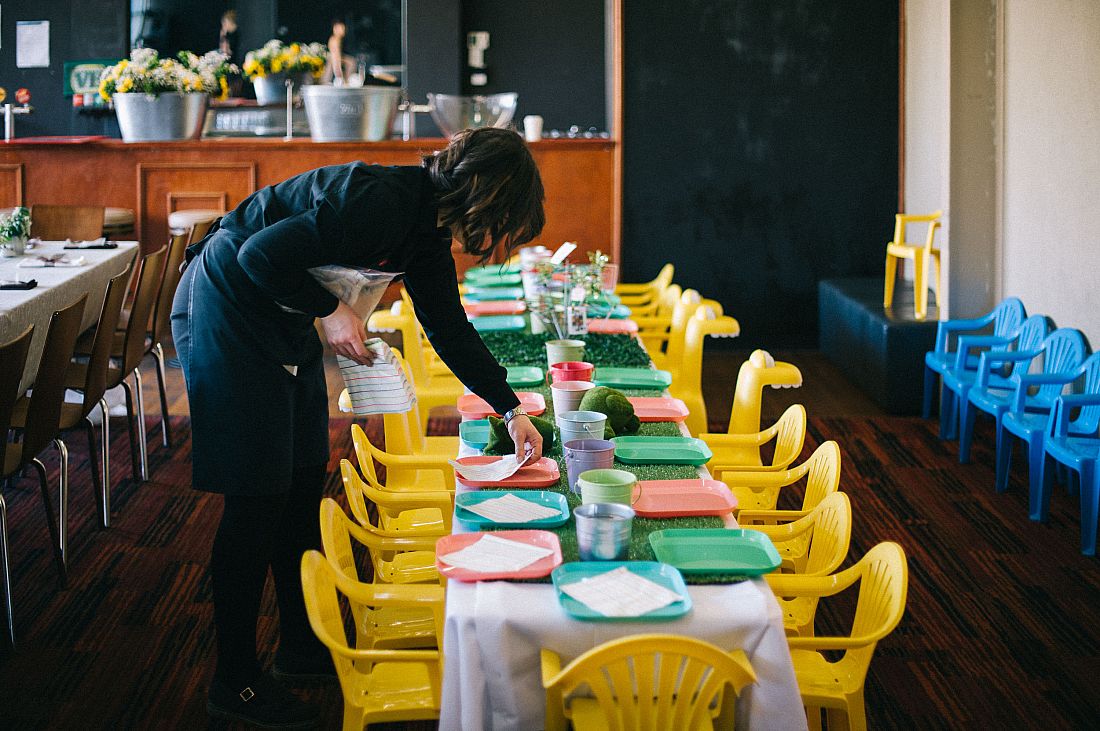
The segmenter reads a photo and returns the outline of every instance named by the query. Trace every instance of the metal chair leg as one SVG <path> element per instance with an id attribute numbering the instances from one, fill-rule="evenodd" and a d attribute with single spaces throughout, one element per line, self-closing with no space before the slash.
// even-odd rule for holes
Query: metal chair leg
<path id="1" fill-rule="evenodd" d="M 103 416 L 102 422 L 101 450 L 103 496 L 102 502 L 104 527 L 110 527 L 111 505 L 111 489 L 109 464 L 110 454 L 110 424 L 109 407 L 104 397 L 98 402 Z"/>
<path id="2" fill-rule="evenodd" d="M 93 491 L 96 503 L 96 507 L 101 516 L 103 515 L 103 496 L 105 491 L 102 479 L 102 473 L 98 463 L 101 456 L 96 454 L 99 450 L 96 443 L 95 427 L 90 420 L 84 418 L 83 425 L 88 443 L 89 460 L 93 484 Z"/>
<path id="3" fill-rule="evenodd" d="M 137 423 L 137 427 L 139 438 L 138 442 L 141 467 L 142 481 L 148 481 L 149 477 L 147 440 L 143 391 L 143 382 L 139 369 L 135 369 L 133 372 L 136 394 L 137 412 L 138 416 Z"/>
<path id="4" fill-rule="evenodd" d="M 127 416 L 127 427 L 130 445 L 132 477 L 135 481 L 142 481 L 142 476 L 138 442 L 134 422 L 134 415 L 135 409 L 133 388 L 127 380 L 123 379 L 120 384 L 123 388 L 126 400 Z"/>
<path id="5" fill-rule="evenodd" d="M 11 644 L 14 648 L 15 643 L 14 618 L 8 544 L 7 534 L 6 507 L 2 494 L 0 494 L 0 564 L 2 564 L 4 597 L 7 615 L 8 632 Z"/>
<path id="6" fill-rule="evenodd" d="M 172 444 L 171 429 L 169 420 L 166 387 L 166 372 L 165 357 L 162 345 L 158 342 L 152 347 L 152 354 L 156 362 L 156 372 L 157 376 L 161 413 L 162 442 L 165 447 L 170 449 Z"/>
<path id="7" fill-rule="evenodd" d="M 59 547 L 58 528 L 54 516 L 47 478 L 47 474 L 44 464 L 36 458 L 31 461 L 38 475 L 41 493 L 55 560 L 59 574 L 60 583 L 63 588 L 67 586 L 67 570 L 63 555 Z"/>
<path id="8" fill-rule="evenodd" d="M 58 542 L 63 561 L 67 566 L 68 550 L 67 540 L 68 514 L 69 464 L 67 445 L 60 437 L 52 440 L 60 455 L 59 499 Z"/>

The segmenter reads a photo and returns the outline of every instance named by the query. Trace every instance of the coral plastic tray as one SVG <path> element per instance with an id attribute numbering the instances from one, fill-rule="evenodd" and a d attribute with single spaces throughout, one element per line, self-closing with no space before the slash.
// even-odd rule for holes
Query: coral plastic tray
<path id="1" fill-rule="evenodd" d="M 722 516 L 737 508 L 738 501 L 725 483 L 716 480 L 699 478 L 695 479 L 651 480 L 639 481 L 639 497 L 633 507 L 638 516 L 650 518 L 666 518 L 696 516 Z"/>
<path id="2" fill-rule="evenodd" d="M 443 562 L 440 557 L 453 553 L 474 543 L 486 534 L 481 532 L 454 534 L 442 537 L 436 542 L 436 566 L 440 573 L 450 579 L 469 582 L 487 580 L 527 579 L 544 577 L 562 563 L 562 558 L 559 539 L 554 533 L 540 530 L 514 530 L 510 531 L 494 531 L 492 535 L 504 539 L 550 549 L 555 552 L 517 571 L 480 572 L 449 565 Z"/>
<path id="3" fill-rule="evenodd" d="M 713 455 L 708 446 L 699 439 L 688 437 L 630 436 L 614 438 L 616 459 L 627 464 L 675 464 L 701 466 L 710 460 Z"/>
<path id="4" fill-rule="evenodd" d="M 629 319 L 610 319 L 598 318 L 589 320 L 587 325 L 589 334 L 633 334 L 639 332 L 639 327 L 636 321 Z"/>
<path id="5" fill-rule="evenodd" d="M 465 311 L 468 316 L 509 315 L 515 315 L 522 314 L 526 309 L 525 301 L 501 300 L 503 301 L 470 302 L 463 305 Z"/>
<path id="6" fill-rule="evenodd" d="M 481 419 L 491 415 L 500 416 L 486 401 L 475 394 L 466 394 L 458 398 L 456 406 L 460 414 L 467 419 Z M 521 404 L 529 415 L 539 415 L 546 411 L 545 399 L 541 394 L 534 392 L 517 392 L 517 396 L 520 400 Z"/>
<path id="7" fill-rule="evenodd" d="M 633 405 L 635 414 L 641 422 L 683 422 L 689 414 L 688 408 L 682 400 L 670 397 L 627 397 L 629 402 Z"/>
<path id="8" fill-rule="evenodd" d="M 657 559 L 676 567 L 685 574 L 700 573 L 718 573 L 742 576 L 757 576 L 771 572 L 780 567 L 781 559 L 770 539 L 761 532 L 742 529 L 668 529 L 653 532 L 648 537 Z"/>
<path id="9" fill-rule="evenodd" d="M 672 566 L 663 563 L 646 561 L 591 561 L 566 563 L 553 571 L 552 578 L 562 608 L 569 615 L 578 620 L 615 622 L 628 621 L 656 621 L 676 619 L 692 609 L 692 601 L 680 572 Z M 561 591 L 561 587 L 625 566 L 632 572 L 680 595 L 680 600 L 648 613 L 631 617 L 614 617 L 604 615 Z"/>
<path id="10" fill-rule="evenodd" d="M 504 491 L 490 490 L 458 493 L 455 498 L 455 518 L 464 525 L 475 530 L 490 528 L 521 528 L 540 529 L 556 527 L 565 524 L 570 518 L 568 503 L 563 494 L 549 491 Z M 495 521 L 466 509 L 469 506 L 501 497 L 507 494 L 511 494 L 518 498 L 559 511 L 559 515 L 535 520 L 517 523 Z"/>
<path id="11" fill-rule="evenodd" d="M 671 385 L 671 374 L 667 371 L 647 368 L 605 367 L 597 367 L 592 381 L 598 385 L 616 388 L 642 388 L 663 389 Z"/>
<path id="12" fill-rule="evenodd" d="M 520 468 L 515 474 L 501 481 L 493 482 L 463 479 L 461 475 L 456 470 L 456 481 L 468 487 L 532 488 L 540 488 L 549 487 L 557 483 L 560 479 L 560 472 L 556 461 L 547 457 L 543 457 L 538 461 Z M 454 460 L 460 464 L 485 464 L 501 460 L 499 456 L 470 456 Z"/>

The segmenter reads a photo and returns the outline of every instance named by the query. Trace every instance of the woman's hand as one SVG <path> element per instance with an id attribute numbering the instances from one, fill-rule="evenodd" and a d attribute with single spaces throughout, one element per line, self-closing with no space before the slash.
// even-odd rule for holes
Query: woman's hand
<path id="1" fill-rule="evenodd" d="M 525 460 L 529 451 L 533 453 L 532 459 L 536 461 L 542 458 L 542 437 L 526 415 L 517 415 L 509 421 L 506 428 L 516 447 L 516 457 L 519 462 Z"/>
<path id="2" fill-rule="evenodd" d="M 326 338 L 336 353 L 344 356 L 362 365 L 371 365 L 376 355 L 363 345 L 366 338 L 366 332 L 362 318 L 346 303 L 340 302 L 335 311 L 328 316 L 321 319 Z"/>

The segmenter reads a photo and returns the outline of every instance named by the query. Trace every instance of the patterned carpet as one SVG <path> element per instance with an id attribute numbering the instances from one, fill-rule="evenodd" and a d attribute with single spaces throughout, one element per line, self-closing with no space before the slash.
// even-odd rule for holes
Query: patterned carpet
<path id="1" fill-rule="evenodd" d="M 1078 507 L 1062 487 L 1056 490 L 1048 525 L 1027 520 L 1024 466 L 1018 462 L 1009 494 L 994 494 L 990 429 L 979 427 L 973 465 L 959 466 L 956 446 L 938 441 L 933 423 L 912 418 L 812 419 L 806 454 L 824 439 L 838 439 L 844 455 L 842 488 L 849 493 L 856 516 L 851 557 L 858 557 L 879 540 L 898 540 L 909 554 L 911 574 L 907 615 L 898 629 L 879 646 L 866 685 L 870 727 L 1094 728 L 1100 699 L 1100 626 L 1095 621 L 1100 603 L 1098 564 L 1078 554 Z M 115 521 L 110 531 L 97 530 L 83 443 L 72 439 L 71 558 L 69 588 L 58 590 L 36 485 L 27 478 L 6 489 L 19 646 L 0 657 L 0 725 L 6 728 L 211 728 L 204 711 L 204 690 L 212 668 L 211 604 L 206 565 L 208 546 L 220 513 L 217 498 L 189 490 L 189 446 L 186 420 L 177 419 L 177 447 L 170 456 L 159 444 L 151 448 L 153 480 L 139 486 L 124 478 L 114 492 Z M 336 459 L 351 452 L 346 421 L 332 422 L 333 456 L 328 491 L 337 494 Z M 330 688 L 309 694 L 323 705 L 326 728 L 340 727 L 340 691 Z M 844 598 L 823 610 L 821 634 L 846 622 L 852 603 Z M 126 439 L 118 428 L 113 451 L 116 476 L 129 477 Z M 259 634 L 261 646 L 270 647 L 274 633 L 274 601 L 266 599 Z M 435 421 L 433 432 L 452 430 L 453 422 Z M 411 729 L 434 728 L 428 723 L 390 726 Z"/>

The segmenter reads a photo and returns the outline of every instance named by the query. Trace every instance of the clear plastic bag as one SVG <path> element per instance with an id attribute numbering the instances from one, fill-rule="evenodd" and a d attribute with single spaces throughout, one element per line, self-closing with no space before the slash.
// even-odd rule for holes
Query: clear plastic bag
<path id="1" fill-rule="evenodd" d="M 328 291 L 363 315 L 369 315 L 377 306 L 388 286 L 401 273 L 383 272 L 370 269 L 337 265 L 326 265 L 306 270 Z M 285 311 L 298 312 L 294 309 L 282 306 Z"/>

